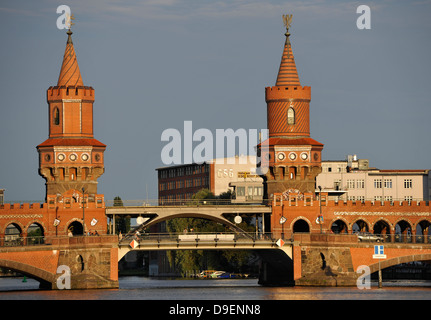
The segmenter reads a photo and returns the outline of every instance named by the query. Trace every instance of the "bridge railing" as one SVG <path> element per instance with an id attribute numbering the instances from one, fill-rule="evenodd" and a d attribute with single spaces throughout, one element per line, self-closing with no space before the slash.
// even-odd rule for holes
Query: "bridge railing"
<path id="1" fill-rule="evenodd" d="M 125 206 L 162 206 L 192 206 L 211 205 L 215 206 L 228 205 L 248 205 L 251 203 L 243 202 L 245 203 L 234 202 L 235 199 L 186 199 L 181 200 L 177 199 L 170 200 L 154 199 L 141 200 L 105 200 L 106 207 Z M 259 203 L 252 203 L 255 205 L 259 205 Z"/>
<path id="2" fill-rule="evenodd" d="M 202 242 L 206 241 L 215 242 L 236 241 L 240 240 L 257 241 L 275 241 L 271 233 L 230 233 L 222 232 L 224 233 L 216 232 L 189 232 L 185 233 L 136 233 L 119 239 L 120 245 L 129 245 L 131 241 L 135 240 L 139 243 L 143 241 L 151 241 L 158 242 L 167 240 L 178 241 L 189 241 Z"/>
<path id="3" fill-rule="evenodd" d="M 21 247 L 25 246 L 27 247 L 41 245 L 71 245 L 90 244 L 94 243 L 95 244 L 109 242 L 115 243 L 119 240 L 117 235 L 104 235 L 90 236 L 85 236 L 81 235 L 73 236 L 39 236 L 17 237 L 10 237 L 0 238 L 0 247 Z"/>
<path id="4" fill-rule="evenodd" d="M 30 237 L 12 237 L 0 238 L 0 246 L 5 247 L 27 246 L 45 244 L 46 242 L 46 238 L 42 236 L 34 236 Z"/>
<path id="5" fill-rule="evenodd" d="M 402 234 L 397 233 L 395 234 L 375 234 L 367 233 L 351 234 L 343 233 L 339 234 L 329 233 L 294 233 L 289 235 L 285 234 L 284 238 L 303 243 L 304 242 L 320 242 L 343 243 L 385 243 L 408 244 L 431 244 L 431 235 L 424 235 Z"/>

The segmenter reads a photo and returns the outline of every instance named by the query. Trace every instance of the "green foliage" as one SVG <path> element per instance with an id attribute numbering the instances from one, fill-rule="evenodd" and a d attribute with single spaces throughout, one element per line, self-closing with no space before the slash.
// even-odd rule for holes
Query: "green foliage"
<path id="1" fill-rule="evenodd" d="M 121 198 L 118 196 L 117 195 L 114 199 L 113 207 L 114 206 L 123 206 L 123 202 Z"/>
<path id="2" fill-rule="evenodd" d="M 209 251 L 197 250 L 178 250 L 176 251 L 168 251 L 167 255 L 170 265 L 183 275 L 188 272 L 208 269 L 221 270 L 232 272 L 241 272 L 248 268 L 252 255 L 251 251 L 243 250 L 225 250 L 219 251 L 213 250 Z M 197 218 L 177 218 L 166 221 L 166 230 L 170 233 L 188 233 L 192 232 L 205 233 L 214 233 L 231 232 L 229 228 L 220 223 L 209 220 Z M 231 199 L 232 195 L 230 190 L 217 197 L 207 189 L 203 189 L 193 195 L 189 204 L 212 204 L 211 200 L 222 199 Z M 252 218 L 244 218 L 242 223 L 237 226 L 248 232 L 254 232 L 255 227 L 250 224 Z M 234 216 L 229 219 L 233 222 Z"/>
<path id="3" fill-rule="evenodd" d="M 116 232 L 118 235 L 121 231 L 122 234 L 126 234 L 130 229 L 131 222 L 130 221 L 130 215 L 129 217 L 125 216 L 118 216 L 117 218 L 116 216 L 115 227 Z M 113 206 L 123 206 L 123 202 L 121 198 L 122 197 L 117 196 L 114 198 L 114 202 Z"/>

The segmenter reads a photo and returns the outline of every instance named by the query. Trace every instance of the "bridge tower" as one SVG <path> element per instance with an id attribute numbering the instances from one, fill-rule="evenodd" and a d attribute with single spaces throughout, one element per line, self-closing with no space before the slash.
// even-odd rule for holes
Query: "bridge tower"
<path id="1" fill-rule="evenodd" d="M 89 86 L 84 86 L 77 60 L 72 38 L 72 33 L 70 29 L 66 32 L 68 36 L 62 64 L 57 84 L 48 88 L 47 95 L 49 122 L 49 138 L 37 146 L 39 157 L 39 173 L 46 181 L 46 199 L 50 196 L 60 196 L 68 192 L 74 194 L 84 192 L 89 198 L 93 198 L 97 192 L 97 179 L 104 173 L 104 153 L 106 145 L 93 138 L 93 105 L 95 98 L 95 90 Z"/>
<path id="2" fill-rule="evenodd" d="M 262 163 L 266 163 L 267 170 L 262 172 L 266 187 L 265 196 L 270 199 L 274 193 L 302 193 L 315 191 L 315 178 L 321 171 L 321 154 L 323 145 L 310 137 L 310 112 L 311 88 L 307 86 L 301 86 L 291 45 L 289 29 L 292 16 L 284 14 L 283 18 L 286 28 L 284 48 L 275 86 L 265 88 L 265 98 L 267 105 L 267 127 L 269 131 L 269 138 L 259 145 Z"/>

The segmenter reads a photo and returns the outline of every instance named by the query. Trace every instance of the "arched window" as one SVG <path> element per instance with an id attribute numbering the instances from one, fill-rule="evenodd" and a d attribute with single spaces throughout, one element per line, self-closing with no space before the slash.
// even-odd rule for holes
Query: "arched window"
<path id="1" fill-rule="evenodd" d="M 53 124 L 55 125 L 59 125 L 60 123 L 59 109 L 56 106 L 53 111 Z"/>
<path id="2" fill-rule="evenodd" d="M 287 112 L 287 124 L 290 125 L 294 125 L 295 123 L 295 110 L 291 107 L 290 107 Z"/>

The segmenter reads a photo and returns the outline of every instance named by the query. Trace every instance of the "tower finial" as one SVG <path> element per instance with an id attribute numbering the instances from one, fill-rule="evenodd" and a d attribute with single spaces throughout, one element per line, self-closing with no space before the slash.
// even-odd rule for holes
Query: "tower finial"
<path id="1" fill-rule="evenodd" d="M 286 28 L 286 32 L 285 34 L 287 38 L 290 34 L 288 31 L 292 21 L 292 14 L 288 15 L 283 15 L 282 18 L 283 16 L 283 21 Z"/>
<path id="2" fill-rule="evenodd" d="M 71 26 L 76 24 L 72 21 L 75 19 L 73 14 L 66 13 L 66 19 L 65 23 L 67 27 L 68 26 L 69 31 L 71 30 Z"/>
<path id="3" fill-rule="evenodd" d="M 73 15 L 67 14 L 66 17 L 66 27 L 68 28 L 67 33 L 68 36 L 65 51 L 58 81 L 57 86 L 83 86 L 83 84 L 76 56 L 72 39 L 72 35 L 71 26 L 75 24 L 71 21 L 74 19 Z"/>
<path id="4" fill-rule="evenodd" d="M 68 25 L 68 32 L 67 30 L 68 38 L 67 43 L 72 43 L 72 39 L 71 37 L 72 33 L 71 28 L 75 23 L 72 21 L 75 19 L 73 14 L 69 15 L 71 14 L 66 13 L 66 19 L 65 23 L 67 27 Z"/>
<path id="5" fill-rule="evenodd" d="M 283 15 L 283 21 L 286 28 L 285 39 L 285 43 L 282 57 L 276 83 L 276 86 L 300 86 L 300 83 L 293 55 L 289 35 L 290 37 L 289 28 L 292 22 L 292 14 L 288 15 Z"/>

